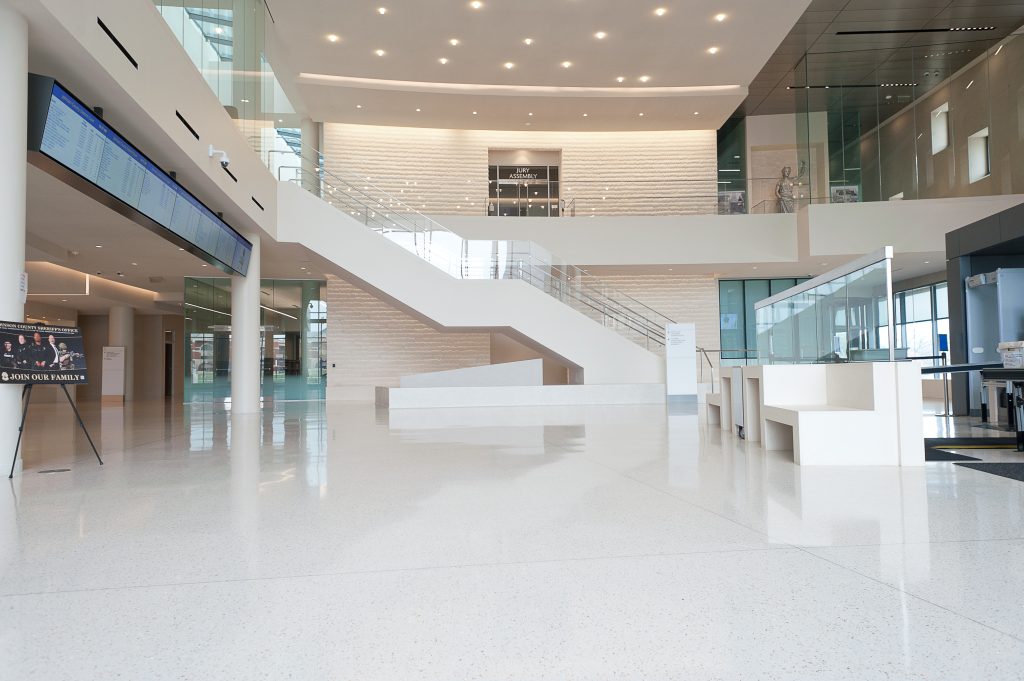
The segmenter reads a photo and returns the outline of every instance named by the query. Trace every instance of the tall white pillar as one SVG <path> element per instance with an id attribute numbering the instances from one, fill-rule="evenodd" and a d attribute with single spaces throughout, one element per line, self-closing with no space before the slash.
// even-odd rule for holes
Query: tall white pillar
<path id="1" fill-rule="evenodd" d="M 109 311 L 108 328 L 108 346 L 115 347 L 123 347 L 125 351 L 124 359 L 125 363 L 124 371 L 125 401 L 133 400 L 134 388 L 134 309 L 129 306 L 112 306 Z M 162 348 L 152 350 L 158 351 L 162 352 Z"/>
<path id="2" fill-rule="evenodd" d="M 262 360 L 260 344 L 260 285 L 261 281 L 260 252 L 260 237 L 256 234 L 248 234 L 247 238 L 254 244 L 247 276 L 232 275 L 231 280 L 231 344 L 230 348 L 232 412 L 236 414 L 259 413 L 262 376 Z"/>
<path id="3" fill-rule="evenodd" d="M 26 202 L 28 32 L 26 19 L 6 0 L 0 0 L 0 90 L 3 94 L 3 103 L 0 107 L 0 157 L 4 166 L 0 189 L 0 259 L 0 320 L 24 322 L 24 304 L 19 292 L 19 278 L 25 266 Z M 21 386 L 0 386 L 0 461 L 4 462 L 5 474 L 16 444 L 21 415 Z M 19 456 L 17 472 L 22 464 Z"/>

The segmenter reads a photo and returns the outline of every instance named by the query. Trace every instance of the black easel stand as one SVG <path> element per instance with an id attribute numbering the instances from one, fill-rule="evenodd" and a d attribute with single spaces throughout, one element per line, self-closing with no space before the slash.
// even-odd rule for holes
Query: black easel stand
<path id="1" fill-rule="evenodd" d="M 19 434 L 12 463 L 9 479 L 13 478 L 13 475 L 19 450 L 32 392 L 33 384 L 26 384 L 23 389 L 23 412 L 20 426 L 19 427 Z M 100 465 L 103 465 L 103 462 L 80 415 L 80 414 L 66 387 L 66 384 L 61 383 L 60 385 L 67 398 L 67 399 L 75 414 L 79 425 L 85 434 Z"/>

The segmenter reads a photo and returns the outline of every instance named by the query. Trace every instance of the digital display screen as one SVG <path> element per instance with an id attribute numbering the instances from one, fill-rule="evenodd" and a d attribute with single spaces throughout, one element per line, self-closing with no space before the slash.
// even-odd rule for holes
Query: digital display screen
<path id="1" fill-rule="evenodd" d="M 247 274 L 252 245 L 62 87 L 54 81 L 39 150 L 46 155 L 206 253 L 230 269 L 242 275 Z"/>

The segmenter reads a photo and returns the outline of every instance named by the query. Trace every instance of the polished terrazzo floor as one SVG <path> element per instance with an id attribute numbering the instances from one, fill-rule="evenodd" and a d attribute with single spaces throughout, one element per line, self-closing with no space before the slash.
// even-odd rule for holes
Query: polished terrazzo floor
<path id="1" fill-rule="evenodd" d="M 99 468 L 63 405 L 41 405 L 32 412 L 24 472 L 0 492 L 0 679 L 462 679 L 899 680 L 1024 679 L 1024 484 L 942 462 L 915 469 L 795 467 L 786 453 L 769 453 L 706 426 L 698 416 L 645 407 L 424 411 L 390 414 L 368 406 L 294 402 L 268 407 L 262 417 L 232 417 L 207 405 L 189 409 L 152 402 L 121 409 L 85 405 L 86 417 L 106 456 Z"/>

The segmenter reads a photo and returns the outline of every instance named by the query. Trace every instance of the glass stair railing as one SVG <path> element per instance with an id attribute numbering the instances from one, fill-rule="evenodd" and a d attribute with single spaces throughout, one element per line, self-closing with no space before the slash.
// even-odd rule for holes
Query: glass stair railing
<path id="1" fill-rule="evenodd" d="M 300 161 L 287 166 L 290 177 L 283 180 L 293 182 L 349 215 L 384 237 L 452 276 L 463 279 L 516 279 L 524 281 L 654 353 L 663 351 L 665 343 L 665 326 L 674 322 L 669 318 L 578 267 L 563 262 L 533 242 L 513 240 L 494 241 L 465 239 L 372 184 L 368 178 L 354 175 L 345 177 L 322 168 L 320 152 L 303 145 Z"/>

